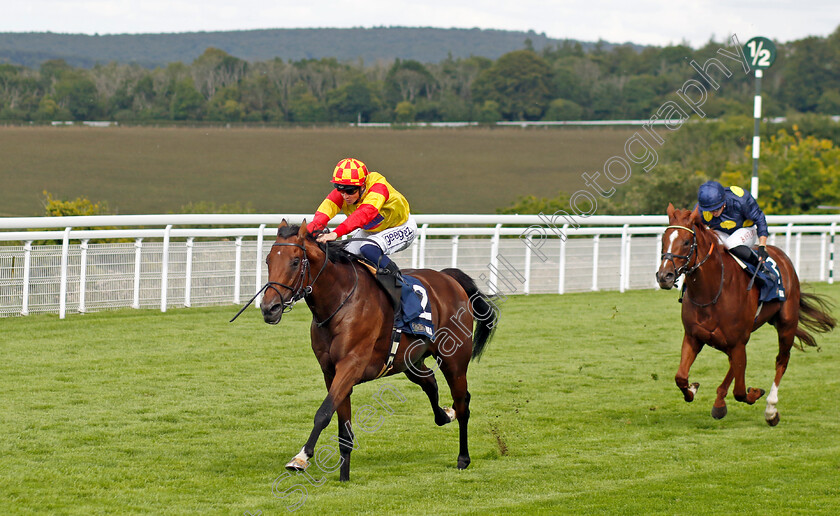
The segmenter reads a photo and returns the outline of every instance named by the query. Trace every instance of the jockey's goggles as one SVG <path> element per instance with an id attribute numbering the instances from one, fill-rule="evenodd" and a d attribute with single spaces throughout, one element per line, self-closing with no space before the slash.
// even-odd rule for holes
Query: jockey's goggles
<path id="1" fill-rule="evenodd" d="M 335 189 L 342 193 L 345 193 L 351 195 L 355 194 L 359 191 L 360 187 L 355 185 L 351 185 L 335 184 Z"/>

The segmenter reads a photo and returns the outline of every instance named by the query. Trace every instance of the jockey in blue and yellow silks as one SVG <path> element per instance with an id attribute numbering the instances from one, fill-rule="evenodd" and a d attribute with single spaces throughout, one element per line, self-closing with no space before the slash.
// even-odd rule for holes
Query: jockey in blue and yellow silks
<path id="1" fill-rule="evenodd" d="M 716 181 L 708 181 L 700 186 L 698 193 L 698 205 L 703 219 L 707 226 L 715 231 L 723 245 L 735 256 L 744 262 L 757 265 L 767 259 L 766 242 L 769 235 L 765 216 L 750 193 L 737 186 L 726 188 Z M 758 242 L 757 254 L 752 253 L 751 247 Z M 775 275 L 771 270 L 770 274 Z"/>
<path id="2" fill-rule="evenodd" d="M 390 275 L 392 280 L 386 282 L 392 289 L 395 304 L 399 304 L 399 291 L 401 284 L 399 268 L 387 255 L 402 251 L 410 246 L 417 234 L 417 225 L 409 210 L 409 204 L 405 197 L 387 182 L 384 176 L 376 172 L 369 172 L 365 164 L 355 158 L 347 158 L 340 161 L 334 169 L 332 181 L 334 188 L 320 205 L 307 229 L 312 233 L 324 229 L 329 221 L 341 211 L 349 216 L 334 231 L 318 235 L 316 239 L 319 243 L 325 243 L 352 233 L 352 237 L 366 240 L 352 241 L 344 248 L 350 252 L 362 256 L 378 267 L 380 276 Z"/>

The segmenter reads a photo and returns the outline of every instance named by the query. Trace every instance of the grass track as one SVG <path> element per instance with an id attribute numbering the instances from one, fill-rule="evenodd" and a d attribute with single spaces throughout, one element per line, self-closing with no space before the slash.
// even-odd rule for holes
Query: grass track
<path id="1" fill-rule="evenodd" d="M 581 172 L 600 170 L 608 157 L 623 153 L 624 143 L 636 129 L 595 128 L 591 129 L 527 130 L 516 128 L 490 128 L 401 130 L 334 128 L 261 129 L 175 128 L 0 127 L 0 216 L 41 216 L 43 189 L 65 200 L 83 196 L 93 201 L 107 201 L 112 209 L 122 214 L 171 213 L 190 202 L 207 201 L 222 204 L 250 202 L 258 213 L 311 213 L 328 192 L 332 167 L 342 157 L 355 156 L 366 162 L 371 170 L 381 171 L 410 200 L 413 213 L 494 213 L 496 208 L 509 206 L 521 195 L 554 196 L 559 191 L 582 187 Z"/>
<path id="2" fill-rule="evenodd" d="M 764 399 L 752 407 L 729 400 L 729 416 L 718 422 L 709 417 L 715 389 L 725 375 L 726 356 L 709 348 L 698 357 L 690 378 L 702 384 L 696 402 L 687 405 L 673 383 L 681 338 L 676 292 L 647 291 L 510 297 L 503 305 L 502 324 L 480 363 L 470 364 L 472 466 L 457 472 L 457 426 L 435 427 L 424 393 L 401 376 L 386 379 L 408 399 L 403 403 L 392 400 L 393 414 L 382 413 L 381 428 L 371 433 L 356 430 L 362 446 L 354 452 L 350 484 L 340 484 L 333 472 L 322 485 L 309 485 L 300 514 L 465 513 L 494 514 L 509 510 L 521 513 L 700 514 L 837 514 L 840 510 L 840 332 L 820 337 L 821 349 L 795 353 L 780 389 L 781 425 L 772 429 L 763 422 Z M 301 448 L 324 393 L 323 381 L 307 341 L 308 311 L 300 306 L 275 327 L 265 325 L 255 310 L 229 325 L 235 306 L 158 312 L 124 310 L 58 319 L 50 314 L 2 320 L 0 390 L 4 394 L 0 428 L 0 514 L 88 514 L 284 514 L 288 502 L 272 496 L 272 482 L 284 473 L 283 464 Z M 748 349 L 748 385 L 769 388 L 776 349 L 774 331 L 765 328 L 756 333 Z M 355 388 L 354 409 L 372 403 L 383 380 Z M 817 285 L 812 290 L 839 299 L 840 286 Z M 337 430 L 334 420 L 318 444 L 328 444 Z M 278 483 L 281 491 L 295 484 L 290 478 Z"/>

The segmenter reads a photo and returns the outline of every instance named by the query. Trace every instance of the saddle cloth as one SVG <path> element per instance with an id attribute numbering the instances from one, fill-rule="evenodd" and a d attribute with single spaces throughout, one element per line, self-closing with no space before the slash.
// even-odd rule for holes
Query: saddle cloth
<path id="1" fill-rule="evenodd" d="M 772 279 L 762 268 L 756 274 L 756 283 L 760 288 L 759 301 L 763 303 L 774 301 L 786 301 L 785 291 L 782 283 L 781 276 L 778 266 L 772 258 L 768 257 L 765 261 L 765 266 L 772 269 L 777 278 Z M 750 277 L 754 274 L 757 266 L 745 262 L 746 270 Z"/>
<path id="2" fill-rule="evenodd" d="M 395 316 L 395 329 L 408 334 L 425 336 L 434 341 L 434 327 L 426 289 L 417 279 L 402 273 L 403 283 L 401 290 L 401 313 Z M 354 257 L 360 263 L 376 278 L 376 268 L 362 257 Z M 377 280 L 378 285 L 388 293 L 384 286 Z"/>
<path id="3" fill-rule="evenodd" d="M 424 336 L 434 340 L 434 327 L 426 289 L 416 278 L 403 274 L 403 283 L 401 295 L 401 312 L 395 320 L 395 327 L 406 333 Z"/>

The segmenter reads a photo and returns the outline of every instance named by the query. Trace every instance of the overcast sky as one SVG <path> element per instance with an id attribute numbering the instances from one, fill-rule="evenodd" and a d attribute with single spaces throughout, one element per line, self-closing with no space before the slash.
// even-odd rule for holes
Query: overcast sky
<path id="1" fill-rule="evenodd" d="M 840 26 L 840 3 L 836 0 L 727 0 L 666 1 L 662 0 L 621 1 L 591 0 L 582 1 L 490 0 L 463 2 L 452 0 L 338 0 L 26 0 L 3 0 L 0 32 L 44 32 L 100 34 L 182 32 L 281 28 L 406 26 L 410 27 L 473 28 L 533 31 L 555 38 L 569 38 L 587 41 L 602 39 L 612 42 L 664 45 L 686 41 L 697 48 L 713 37 L 718 42 L 735 32 L 742 42 L 754 36 L 764 36 L 784 42 L 811 35 L 826 36 Z"/>

